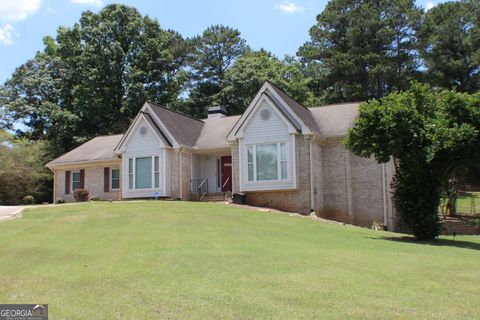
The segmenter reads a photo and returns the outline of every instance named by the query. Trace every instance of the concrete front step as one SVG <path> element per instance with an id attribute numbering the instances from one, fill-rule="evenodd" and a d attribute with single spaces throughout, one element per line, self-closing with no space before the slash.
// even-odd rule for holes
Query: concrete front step
<path id="1" fill-rule="evenodd" d="M 202 198 L 201 199 L 201 195 L 195 195 L 194 199 L 198 200 L 196 201 L 211 202 L 221 202 L 225 201 L 225 195 L 222 193 L 209 193 Z"/>

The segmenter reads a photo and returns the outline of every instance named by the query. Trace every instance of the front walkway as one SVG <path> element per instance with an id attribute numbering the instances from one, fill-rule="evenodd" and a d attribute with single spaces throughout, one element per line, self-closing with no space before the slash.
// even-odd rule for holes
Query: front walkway
<path id="1" fill-rule="evenodd" d="M 25 207 L 23 206 L 0 206 L 0 221 L 2 221 L 16 218 L 16 217 L 20 216 L 22 211 Z"/>

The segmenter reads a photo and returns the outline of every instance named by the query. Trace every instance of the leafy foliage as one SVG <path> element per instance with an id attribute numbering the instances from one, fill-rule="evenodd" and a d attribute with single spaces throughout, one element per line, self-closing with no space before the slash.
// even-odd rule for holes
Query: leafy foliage
<path id="1" fill-rule="evenodd" d="M 422 11 L 414 5 L 414 0 L 402 0 L 396 1 L 382 0 L 378 1 L 360 0 L 330 0 L 322 13 L 317 16 L 317 23 L 310 30 L 311 40 L 304 44 L 298 51 L 298 55 L 307 63 L 320 63 L 323 72 L 319 73 L 315 85 L 312 89 L 327 102 L 354 101 L 363 101 L 375 97 L 380 97 L 390 92 L 407 88 L 409 80 L 413 78 L 417 72 L 416 45 L 416 31 L 420 26 Z"/>
<path id="2" fill-rule="evenodd" d="M 227 106 L 230 113 L 235 114 L 242 113 L 247 107 L 264 82 L 268 80 L 272 82 L 284 90 L 300 103 L 308 105 L 313 105 L 316 101 L 308 86 L 311 80 L 304 72 L 301 64 L 291 57 L 281 60 L 265 50 L 253 51 L 249 49 L 246 53 L 239 57 L 235 64 L 227 70 L 225 78 L 225 86 L 219 95 L 223 105 Z"/>
<path id="3" fill-rule="evenodd" d="M 31 198 L 40 203 L 52 200 L 52 176 L 48 169 L 43 166 L 45 162 L 45 141 L 32 142 L 24 138 L 15 138 L 11 135 L 3 131 L 0 131 L 0 205 L 10 205 L 21 204 L 22 200 Z"/>
<path id="4" fill-rule="evenodd" d="M 85 189 L 75 189 L 73 195 L 74 195 L 74 199 L 78 202 L 84 202 L 89 200 L 89 190 Z"/>
<path id="5" fill-rule="evenodd" d="M 414 83 L 410 89 L 401 93 L 394 93 L 384 98 L 362 104 L 360 108 L 360 116 L 346 138 L 346 145 L 356 154 L 363 157 L 374 156 L 378 162 L 386 162 L 393 158 L 396 165 L 396 171 L 393 184 L 395 206 L 406 224 L 418 239 L 434 239 L 439 233 L 438 208 L 441 188 L 455 170 L 467 166 L 472 159 L 480 160 L 480 96 L 464 94 L 451 91 L 433 92 L 428 86 Z"/>
<path id="6" fill-rule="evenodd" d="M 219 103 L 218 99 L 218 95 L 223 88 L 226 71 L 247 48 L 245 40 L 241 38 L 239 31 L 222 25 L 214 25 L 207 28 L 201 36 L 193 37 L 192 41 L 194 48 L 189 58 L 189 65 L 191 69 L 190 78 L 192 89 L 189 96 L 189 108 L 192 115 L 199 117 L 205 116 L 208 107 Z"/>
<path id="7" fill-rule="evenodd" d="M 434 85 L 444 88 L 456 88 L 460 91 L 474 93 L 480 89 L 480 4 L 478 0 L 463 0 L 460 1 L 441 3 L 428 11 L 419 34 L 421 53 L 427 68 L 427 75 Z"/>
<path id="8" fill-rule="evenodd" d="M 161 29 L 158 21 L 142 15 L 134 8 L 121 5 L 108 5 L 98 13 L 84 12 L 79 22 L 70 28 L 59 27 L 56 38 L 45 38 L 45 49 L 34 58 L 18 68 L 2 89 L 0 101 L 7 110 L 10 121 L 23 122 L 27 130 L 18 133 L 34 139 L 47 138 L 54 156 L 57 155 L 98 134 L 120 133 L 124 131 L 145 100 L 153 100 L 166 105 L 177 105 L 178 96 L 187 78 L 184 69 L 185 61 L 189 47 L 178 33 Z"/>

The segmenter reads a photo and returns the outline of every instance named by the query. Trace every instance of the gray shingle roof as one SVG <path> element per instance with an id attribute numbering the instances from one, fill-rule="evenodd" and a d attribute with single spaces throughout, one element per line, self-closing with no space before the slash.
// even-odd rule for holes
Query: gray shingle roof
<path id="1" fill-rule="evenodd" d="M 235 116 L 231 116 L 223 118 L 203 119 L 204 125 L 202 130 L 196 142 L 196 147 L 201 148 L 214 148 L 228 146 L 227 137 L 228 134 L 239 119 L 240 115 Z"/>
<path id="2" fill-rule="evenodd" d="M 168 131 L 172 134 L 179 144 L 187 146 L 194 146 L 196 141 L 199 136 L 201 131 L 204 124 L 203 121 L 196 119 L 172 110 L 155 104 L 151 102 L 148 102 L 149 105 L 158 117 L 166 127 Z"/>
<path id="3" fill-rule="evenodd" d="M 68 163 L 85 162 L 103 160 L 109 160 L 118 159 L 114 152 L 115 147 L 119 142 L 123 135 L 122 133 L 118 135 L 102 136 L 96 137 L 90 140 L 76 148 L 57 158 L 48 163 L 47 166 L 56 165 L 66 164 Z"/>
<path id="4" fill-rule="evenodd" d="M 308 108 L 304 107 L 281 90 L 270 82 L 268 82 L 273 88 L 276 92 L 288 105 L 295 113 L 308 127 L 312 131 L 319 134 L 322 132 L 319 127 Z"/>
<path id="5" fill-rule="evenodd" d="M 180 144 L 201 149 L 209 149 L 227 147 L 228 143 L 226 139 L 228 134 L 240 118 L 240 115 L 221 118 L 199 120 L 182 114 L 161 106 L 148 102 L 153 111 Z M 299 104 L 276 87 L 272 86 L 278 94 L 305 123 L 311 130 L 326 138 L 339 137 L 344 136 L 348 130 L 353 124 L 358 114 L 360 103 L 352 103 L 336 104 L 310 108 L 306 108 Z M 81 162 L 118 159 L 114 152 L 123 135 L 113 135 L 109 136 L 98 136 L 47 164 L 47 166 Z"/>
<path id="6" fill-rule="evenodd" d="M 348 128 L 352 127 L 354 122 L 358 115 L 360 103 L 345 103 L 343 104 L 335 104 L 324 106 L 309 108 L 312 115 L 320 130 L 321 135 L 326 138 L 344 136 L 346 133 Z"/>

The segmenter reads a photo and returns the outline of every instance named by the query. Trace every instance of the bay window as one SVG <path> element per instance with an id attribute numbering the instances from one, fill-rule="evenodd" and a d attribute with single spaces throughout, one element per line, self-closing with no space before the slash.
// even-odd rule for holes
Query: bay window
<path id="1" fill-rule="evenodd" d="M 260 181 L 283 180 L 288 179 L 287 143 L 273 143 L 271 144 L 267 144 L 247 145 L 247 177 L 248 181 Z"/>
<path id="2" fill-rule="evenodd" d="M 145 189 L 160 188 L 160 162 L 159 156 L 147 156 L 149 157 L 144 157 L 128 158 L 128 189 Z"/>

